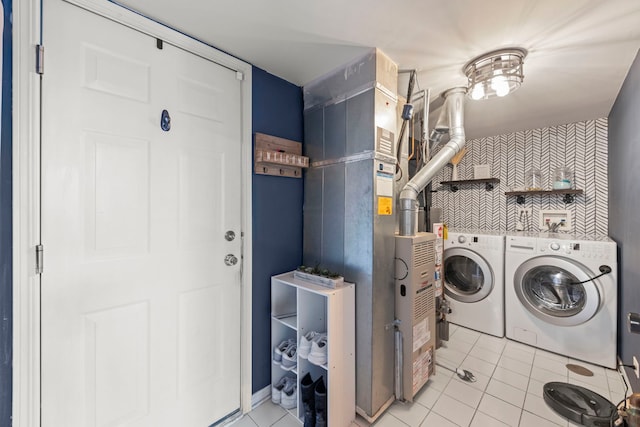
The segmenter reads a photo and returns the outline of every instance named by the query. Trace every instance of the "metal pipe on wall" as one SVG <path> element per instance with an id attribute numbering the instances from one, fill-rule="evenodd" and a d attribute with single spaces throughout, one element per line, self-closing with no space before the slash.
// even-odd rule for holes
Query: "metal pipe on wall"
<path id="1" fill-rule="evenodd" d="M 451 88 L 442 95 L 445 99 L 445 103 L 436 127 L 437 132 L 444 133 L 444 124 L 442 119 L 446 117 L 450 136 L 450 140 L 404 187 L 400 193 L 399 232 L 400 236 L 412 236 L 417 233 L 418 217 L 418 203 L 417 198 L 419 194 L 428 184 L 433 177 L 437 173 L 461 150 L 465 143 L 464 118 L 464 106 L 466 87 Z"/>

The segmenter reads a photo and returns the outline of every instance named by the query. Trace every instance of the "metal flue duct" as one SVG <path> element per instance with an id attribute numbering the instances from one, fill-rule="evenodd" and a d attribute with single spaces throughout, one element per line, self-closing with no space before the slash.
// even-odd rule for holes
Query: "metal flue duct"
<path id="1" fill-rule="evenodd" d="M 435 131 L 441 134 L 445 131 L 442 114 L 445 113 L 448 119 L 448 127 L 450 138 L 449 142 L 405 185 L 400 194 L 399 225 L 399 235 L 404 236 L 413 236 L 417 234 L 418 214 L 418 203 L 417 198 L 420 192 L 426 187 L 433 177 L 437 173 L 461 150 L 465 143 L 464 119 L 463 121 L 466 87 L 451 88 L 442 94 L 445 99 L 441 116 L 436 127 Z"/>

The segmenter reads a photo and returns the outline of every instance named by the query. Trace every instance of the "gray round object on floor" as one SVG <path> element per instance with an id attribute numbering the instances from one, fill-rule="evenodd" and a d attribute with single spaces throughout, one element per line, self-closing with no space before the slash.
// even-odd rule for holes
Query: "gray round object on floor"
<path id="1" fill-rule="evenodd" d="M 614 421 L 618 418 L 617 409 L 609 400 L 598 394 L 590 390 L 580 386 L 562 382 L 549 382 L 544 385 L 543 392 L 545 402 L 558 414 L 572 421 L 588 427 L 610 427 L 612 419 Z"/>

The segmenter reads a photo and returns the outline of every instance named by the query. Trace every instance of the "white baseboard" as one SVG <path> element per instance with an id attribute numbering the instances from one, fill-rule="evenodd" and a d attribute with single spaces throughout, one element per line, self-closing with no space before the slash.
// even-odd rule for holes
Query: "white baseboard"
<path id="1" fill-rule="evenodd" d="M 251 400 L 251 408 L 254 409 L 265 401 L 271 398 L 271 385 L 269 385 L 253 394 Z"/>

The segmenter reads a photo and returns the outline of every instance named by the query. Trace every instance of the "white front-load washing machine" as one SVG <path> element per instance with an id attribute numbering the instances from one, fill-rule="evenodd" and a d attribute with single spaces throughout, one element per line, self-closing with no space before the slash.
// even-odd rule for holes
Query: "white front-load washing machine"
<path id="1" fill-rule="evenodd" d="M 450 230 L 444 243 L 443 267 L 446 298 L 450 305 L 451 313 L 447 315 L 447 319 L 452 323 L 499 337 L 504 337 L 504 234 L 492 231 L 460 230 Z"/>
<path id="2" fill-rule="evenodd" d="M 609 368 L 616 369 L 617 305 L 617 251 L 615 242 L 606 237 L 600 238 L 574 237 L 568 234 L 536 234 L 506 235 L 505 254 L 505 316 L 507 337 L 536 347 Z"/>

